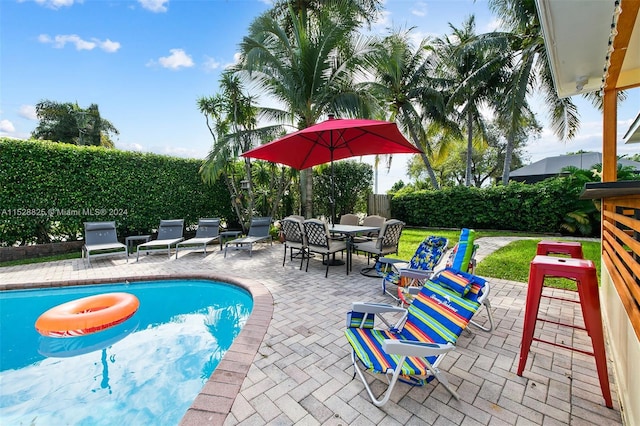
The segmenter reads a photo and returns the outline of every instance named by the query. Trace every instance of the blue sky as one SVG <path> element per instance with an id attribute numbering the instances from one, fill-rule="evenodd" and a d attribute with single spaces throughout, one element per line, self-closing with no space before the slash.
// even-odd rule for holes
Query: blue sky
<path id="1" fill-rule="evenodd" d="M 44 99 L 60 102 L 77 102 L 84 109 L 93 103 L 98 104 L 102 116 L 112 122 L 121 133 L 115 138 L 116 148 L 203 159 L 211 147 L 212 141 L 196 103 L 197 98 L 214 94 L 217 90 L 220 72 L 234 60 L 238 45 L 252 20 L 271 5 L 266 0 L 0 0 L 0 135 L 27 139 L 37 124 L 33 105 Z M 484 0 L 441 0 L 435 1 L 387 0 L 384 14 L 372 30 L 383 34 L 388 27 L 415 27 L 415 37 L 439 36 L 449 31 L 448 22 L 459 27 L 465 18 L 475 13 L 477 33 L 494 30 L 498 24 Z M 531 161 L 576 150 L 601 150 L 601 115 L 581 99 L 576 98 L 581 116 L 581 131 L 575 141 L 560 143 L 547 128 L 541 138 L 530 143 L 526 151 Z M 618 113 L 619 126 L 618 135 L 620 140 L 640 109 L 640 89 L 634 89 Z M 400 179 L 408 180 L 404 175 L 406 156 L 395 156 L 391 173 L 380 172 L 379 192 L 383 192 Z M 639 152 L 640 146 L 619 143 L 618 154 Z M 546 123 L 546 116 L 542 105 L 535 101 L 541 122 Z"/>

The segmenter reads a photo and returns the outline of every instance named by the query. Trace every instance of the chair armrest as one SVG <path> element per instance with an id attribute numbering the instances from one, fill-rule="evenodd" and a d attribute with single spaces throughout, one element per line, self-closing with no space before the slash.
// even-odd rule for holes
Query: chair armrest
<path id="1" fill-rule="evenodd" d="M 452 343 L 441 344 L 413 341 L 389 339 L 385 339 L 382 344 L 382 348 L 386 353 L 391 354 L 406 356 L 424 357 L 437 356 L 448 352 L 456 348 Z"/>
<path id="2" fill-rule="evenodd" d="M 406 313 L 406 309 L 396 306 L 388 304 L 375 303 L 367 302 L 352 302 L 352 311 L 357 312 L 378 314 L 391 312 Z"/>
<path id="3" fill-rule="evenodd" d="M 378 260 L 380 263 L 394 265 L 402 263 L 406 264 L 410 263 L 409 262 L 405 260 L 392 258 L 386 257 L 380 257 Z"/>
<path id="4" fill-rule="evenodd" d="M 406 277 L 414 279 L 427 279 L 431 278 L 434 274 L 434 270 L 422 270 L 406 268 L 403 268 L 398 270 L 400 277 Z"/>

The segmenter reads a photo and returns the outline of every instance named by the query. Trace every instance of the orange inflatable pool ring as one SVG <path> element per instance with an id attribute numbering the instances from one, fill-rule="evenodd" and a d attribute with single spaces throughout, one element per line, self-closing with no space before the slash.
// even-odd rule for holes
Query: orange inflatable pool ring
<path id="1" fill-rule="evenodd" d="M 109 293 L 77 299 L 54 307 L 43 313 L 36 321 L 35 328 L 42 335 L 53 337 L 72 337 L 97 332 L 124 322 L 136 312 L 139 306 L 139 301 L 134 295 L 127 293 Z"/>

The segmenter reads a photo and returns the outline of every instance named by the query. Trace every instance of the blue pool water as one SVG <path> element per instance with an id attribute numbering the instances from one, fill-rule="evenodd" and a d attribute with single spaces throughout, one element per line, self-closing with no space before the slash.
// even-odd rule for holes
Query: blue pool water
<path id="1" fill-rule="evenodd" d="M 0 424 L 53 425 L 110 425 L 114 424 L 143 425 L 177 425 L 249 317 L 253 304 L 250 294 L 239 287 L 207 281 L 182 280 L 178 281 L 155 281 L 127 284 L 71 287 L 55 289 L 0 292 Z M 134 316 L 125 322 L 109 329 L 86 336 L 69 338 L 52 338 L 39 335 L 33 326 L 39 315 L 53 306 L 88 295 L 122 291 L 134 294 L 140 300 L 140 307 Z"/>

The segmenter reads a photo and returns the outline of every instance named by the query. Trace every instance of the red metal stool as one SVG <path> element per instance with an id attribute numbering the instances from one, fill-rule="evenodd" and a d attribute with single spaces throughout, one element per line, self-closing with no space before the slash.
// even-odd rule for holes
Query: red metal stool
<path id="1" fill-rule="evenodd" d="M 583 259 L 565 258 L 538 255 L 531 261 L 528 285 L 522 341 L 517 375 L 521 376 L 525 367 L 532 340 L 542 342 L 594 356 L 602 392 L 607 407 L 612 408 L 612 401 L 609 384 L 604 340 L 596 270 L 592 261 Z M 579 302 L 562 298 L 554 298 L 581 304 L 585 328 L 544 319 L 537 317 L 544 284 L 544 280 L 546 276 L 553 277 L 560 277 L 575 280 L 578 288 Z M 560 325 L 586 330 L 592 341 L 593 352 L 584 351 L 580 349 L 533 337 L 537 320 L 549 322 Z"/>
<path id="2" fill-rule="evenodd" d="M 573 258 L 583 259 L 583 253 L 581 244 L 577 242 L 570 242 L 548 241 L 540 241 L 537 246 L 537 255 L 559 254 L 563 254 L 568 255 Z"/>

